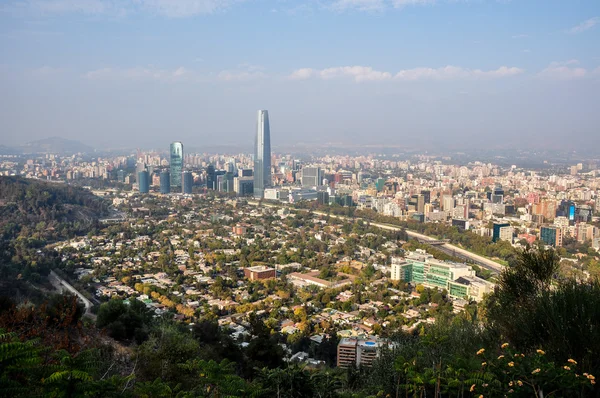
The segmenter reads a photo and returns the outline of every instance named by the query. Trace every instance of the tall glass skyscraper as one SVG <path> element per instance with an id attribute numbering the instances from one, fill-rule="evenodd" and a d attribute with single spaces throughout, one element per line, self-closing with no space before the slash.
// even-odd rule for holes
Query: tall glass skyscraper
<path id="1" fill-rule="evenodd" d="M 183 151 L 183 144 L 180 142 L 173 142 L 170 146 L 170 169 L 171 187 L 181 187 L 182 185 L 183 159 L 184 156 Z"/>
<path id="2" fill-rule="evenodd" d="M 259 110 L 257 120 L 257 128 L 255 140 L 254 165 L 254 196 L 258 198 L 264 197 L 264 188 L 271 186 L 271 157 L 270 134 L 269 119 L 267 110 Z"/>
<path id="3" fill-rule="evenodd" d="M 160 174 L 160 193 L 162 194 L 166 194 L 170 193 L 170 174 L 168 170 L 163 170 Z"/>
<path id="4" fill-rule="evenodd" d="M 149 193 L 150 182 L 150 178 L 149 173 L 146 169 L 142 171 L 138 172 L 138 182 L 139 192 L 142 193 Z"/>

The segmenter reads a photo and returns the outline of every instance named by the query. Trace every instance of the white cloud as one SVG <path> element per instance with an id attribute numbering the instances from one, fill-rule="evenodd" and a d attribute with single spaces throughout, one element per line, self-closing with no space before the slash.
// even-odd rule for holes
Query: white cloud
<path id="1" fill-rule="evenodd" d="M 288 77 L 293 80 L 303 80 L 315 77 L 325 80 L 339 78 L 350 78 L 357 82 L 370 81 L 378 81 L 391 79 L 392 75 L 388 72 L 377 71 L 371 67 L 361 66 L 343 66 L 341 67 L 333 67 L 320 70 L 317 70 L 309 68 L 304 68 L 293 71 Z"/>
<path id="2" fill-rule="evenodd" d="M 344 11 L 350 9 L 361 11 L 383 11 L 386 7 L 384 0 L 336 0 L 331 4 L 330 9 L 337 11 Z"/>
<path id="3" fill-rule="evenodd" d="M 429 68 L 425 67 L 401 70 L 394 75 L 389 72 L 375 70 L 371 67 L 361 66 L 353 66 L 335 67 L 318 70 L 310 68 L 302 68 L 294 71 L 287 77 L 292 80 L 304 80 L 312 78 L 329 79 L 344 77 L 351 78 L 357 82 L 370 81 L 378 81 L 394 79 L 405 81 L 428 80 L 444 80 L 474 78 L 499 78 L 512 76 L 520 74 L 525 70 L 515 67 L 511 67 L 503 66 L 495 70 L 483 71 L 479 69 L 467 69 L 451 65 L 439 68 Z"/>
<path id="4" fill-rule="evenodd" d="M 174 70 L 167 70 L 150 67 L 135 67 L 133 68 L 103 68 L 90 71 L 84 74 L 84 78 L 92 80 L 103 80 L 116 79 L 137 81 L 142 80 L 167 81 L 174 81 L 181 80 L 191 75 L 190 72 L 183 67 L 180 67 Z"/>
<path id="5" fill-rule="evenodd" d="M 311 68 L 303 68 L 293 71 L 289 78 L 293 80 L 303 80 L 308 79 L 312 77 L 316 74 L 315 70 Z"/>
<path id="6" fill-rule="evenodd" d="M 495 70 L 483 71 L 479 69 L 467 69 L 460 67 L 450 65 L 438 68 L 417 68 L 402 70 L 395 75 L 395 79 L 408 81 L 423 80 L 449 80 L 456 79 L 479 78 L 499 78 L 513 76 L 523 73 L 525 71 L 522 68 L 502 66 Z"/>
<path id="7" fill-rule="evenodd" d="M 222 81 L 230 81 L 228 82 L 235 81 L 239 82 L 242 81 L 248 81 L 266 78 L 267 77 L 265 73 L 258 71 L 237 71 L 225 70 L 218 73 L 217 78 Z"/>
<path id="8" fill-rule="evenodd" d="M 133 3 L 144 9 L 158 14 L 176 18 L 181 17 L 187 17 L 205 14 L 209 14 L 228 8 L 232 1 L 224 0 L 133 0 Z"/>
<path id="9" fill-rule="evenodd" d="M 174 18 L 188 17 L 217 12 L 227 8 L 234 2 L 239 0 L 10 0 L 3 8 L 15 11 L 25 11 L 43 13 L 52 13 L 59 14 L 76 13 L 90 15 L 100 15 L 121 16 L 141 12 L 147 12 Z"/>
<path id="10" fill-rule="evenodd" d="M 549 79 L 560 80 L 569 80 L 582 78 L 588 76 L 588 71 L 584 68 L 576 66 L 580 63 L 576 60 L 570 60 L 565 62 L 552 62 L 549 66 L 538 73 L 538 77 Z"/>
<path id="11" fill-rule="evenodd" d="M 599 23 L 600 23 L 600 17 L 594 17 L 584 21 L 568 30 L 568 32 L 574 34 L 583 32 L 592 28 Z"/>
<path id="12" fill-rule="evenodd" d="M 436 3 L 438 1 L 434 0 L 392 0 L 392 3 L 395 8 L 402 8 L 406 6 L 425 5 L 432 5 Z"/>

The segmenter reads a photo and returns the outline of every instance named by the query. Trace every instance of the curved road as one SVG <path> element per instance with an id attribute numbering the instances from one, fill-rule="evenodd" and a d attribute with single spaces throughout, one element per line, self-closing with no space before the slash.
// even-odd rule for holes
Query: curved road
<path id="1" fill-rule="evenodd" d="M 89 316 L 90 318 L 95 319 L 96 315 L 91 312 L 92 304 L 87 298 L 66 281 L 58 276 L 54 271 L 51 271 L 49 277 L 52 284 L 59 290 L 65 290 L 65 289 L 74 294 L 84 303 L 85 309 L 85 315 Z"/>

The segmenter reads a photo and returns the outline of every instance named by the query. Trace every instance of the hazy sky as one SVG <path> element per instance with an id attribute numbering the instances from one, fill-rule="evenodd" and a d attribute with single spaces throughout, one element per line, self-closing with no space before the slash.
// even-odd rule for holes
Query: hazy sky
<path id="1" fill-rule="evenodd" d="M 252 145 L 257 109 L 269 109 L 273 145 L 299 142 L 330 142 L 412 144 L 426 145 L 438 141 L 456 148 L 515 144 L 587 147 L 593 143 L 600 145 L 600 0 L 319 0 L 302 2 L 279 0 L 0 0 L 0 144 L 12 145 L 57 135 L 100 147 L 166 146 L 174 139 L 195 147 L 229 144 Z"/>

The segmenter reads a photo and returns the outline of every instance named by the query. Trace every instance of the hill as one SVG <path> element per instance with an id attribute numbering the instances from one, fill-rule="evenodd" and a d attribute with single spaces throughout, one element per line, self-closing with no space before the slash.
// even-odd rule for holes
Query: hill
<path id="1" fill-rule="evenodd" d="M 89 153 L 94 151 L 94 148 L 93 148 L 75 140 L 71 140 L 59 137 L 51 137 L 49 138 L 33 141 L 32 141 L 19 147 L 20 150 L 25 153 L 70 153 L 68 154 L 77 153 Z"/>
<path id="2" fill-rule="evenodd" d="M 60 261 L 55 252 L 44 247 L 49 243 L 95 231 L 98 227 L 98 218 L 107 213 L 108 204 L 85 189 L 68 185 L 21 178 L 0 176 L 0 290 L 30 296 L 31 290 L 30 282 L 42 282 L 51 269 L 56 267 Z"/>

